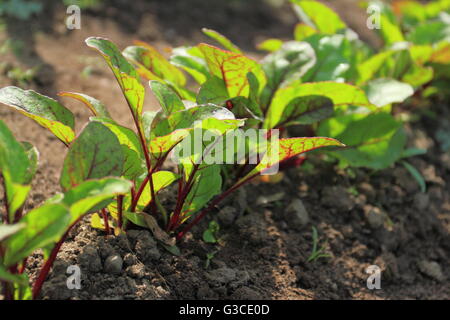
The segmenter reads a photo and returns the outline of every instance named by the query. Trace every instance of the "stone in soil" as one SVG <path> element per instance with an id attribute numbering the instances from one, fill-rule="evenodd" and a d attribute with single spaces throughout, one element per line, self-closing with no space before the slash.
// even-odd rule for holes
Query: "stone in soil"
<path id="1" fill-rule="evenodd" d="M 322 191 L 322 203 L 326 206 L 331 208 L 335 208 L 339 211 L 343 212 L 347 212 L 354 208 L 354 202 L 345 187 L 341 186 L 326 186 Z"/>
<path id="2" fill-rule="evenodd" d="M 123 264 L 123 260 L 120 255 L 115 254 L 110 256 L 105 260 L 104 267 L 104 271 L 107 273 L 114 274 L 116 275 L 121 273 Z"/>
<path id="3" fill-rule="evenodd" d="M 296 229 L 300 229 L 307 225 L 309 221 L 309 215 L 303 203 L 300 199 L 297 198 L 292 201 L 286 210 L 285 215 L 284 215 L 286 220 L 289 224 L 292 227 Z"/>
<path id="4" fill-rule="evenodd" d="M 444 275 L 441 267 L 437 262 L 433 261 L 421 260 L 423 261 L 418 262 L 418 266 L 420 271 L 427 276 L 439 282 L 443 282 L 445 280 L 445 276 Z"/>

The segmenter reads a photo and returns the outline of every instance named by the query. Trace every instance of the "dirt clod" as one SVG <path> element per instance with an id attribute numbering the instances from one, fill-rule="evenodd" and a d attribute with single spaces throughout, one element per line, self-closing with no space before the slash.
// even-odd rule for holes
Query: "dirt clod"
<path id="1" fill-rule="evenodd" d="M 442 283 L 445 279 L 441 266 L 436 262 L 434 261 L 427 261 L 423 260 L 418 263 L 419 270 L 424 274 Z"/>

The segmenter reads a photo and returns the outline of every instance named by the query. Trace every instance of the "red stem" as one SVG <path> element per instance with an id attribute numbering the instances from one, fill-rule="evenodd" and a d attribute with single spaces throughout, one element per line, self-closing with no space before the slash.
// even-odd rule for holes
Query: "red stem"
<path id="1" fill-rule="evenodd" d="M 199 164 L 195 164 L 191 173 L 184 187 L 181 192 L 182 193 L 179 192 L 176 206 L 172 217 L 167 228 L 167 231 L 171 231 L 174 227 L 178 225 L 179 216 L 180 216 L 182 208 L 187 197 L 192 188 L 195 175 L 195 174 L 198 170 L 199 166 Z"/>
<path id="2" fill-rule="evenodd" d="M 81 216 L 70 226 L 52 250 L 49 257 L 40 271 L 37 279 L 33 286 L 32 295 L 33 299 L 36 299 L 40 292 L 43 284 L 46 279 L 49 272 L 53 264 L 62 245 L 66 239 L 71 229 L 80 221 L 83 216 Z"/>
<path id="3" fill-rule="evenodd" d="M 101 211 L 104 222 L 106 234 L 109 235 L 111 233 L 110 230 L 108 218 L 108 213 L 107 215 L 106 209 L 103 208 Z"/>
<path id="4" fill-rule="evenodd" d="M 132 205 L 131 203 L 130 211 L 133 212 L 135 211 L 138 201 L 146 185 L 149 181 L 150 176 L 150 172 L 143 181 L 140 186 L 137 192 L 133 196 Z"/>
<path id="5" fill-rule="evenodd" d="M 119 195 L 117 198 L 117 202 L 118 216 L 118 225 L 119 229 L 122 229 L 123 221 L 123 201 L 124 197 L 123 195 Z"/>

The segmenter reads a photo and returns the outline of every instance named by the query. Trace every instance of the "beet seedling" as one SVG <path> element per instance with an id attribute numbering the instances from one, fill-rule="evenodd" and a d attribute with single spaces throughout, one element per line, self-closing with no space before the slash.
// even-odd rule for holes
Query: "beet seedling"
<path id="1" fill-rule="evenodd" d="M 107 175 L 105 163 L 91 167 L 91 172 L 96 171 L 97 175 L 91 174 L 84 180 L 80 180 L 77 185 L 49 199 L 42 205 L 25 213 L 25 203 L 31 187 L 31 182 L 37 171 L 39 154 L 36 148 L 29 143 L 17 141 L 4 123 L 0 119 L 0 171 L 3 185 L 4 195 L 3 201 L 4 211 L 0 218 L 0 279 L 5 299 L 26 299 L 37 298 L 43 283 L 47 276 L 60 248 L 70 230 L 88 213 L 98 211 L 107 206 L 115 196 L 127 193 L 131 187 L 131 183 L 123 178 L 115 177 L 103 177 Z M 25 272 L 28 258 L 36 249 L 43 249 L 45 260 L 39 272 L 32 289 L 29 285 L 29 281 Z M 90 132 L 102 138 L 101 124 L 90 123 L 82 133 Z M 94 156 L 105 157 L 104 151 L 98 150 Z M 77 160 L 69 153 L 65 161 L 72 161 Z M 53 103 L 55 101 L 41 97 L 41 102 Z M 63 170 L 61 177 L 66 177 L 67 173 Z"/>
<path id="2" fill-rule="evenodd" d="M 315 137 L 280 139 L 263 135 L 264 147 L 247 139 L 245 135 L 238 131 L 245 123 L 245 119 L 240 119 L 225 107 L 204 100 L 205 92 L 201 89 L 197 97 L 198 104 L 193 106 L 185 100 L 193 94 L 182 88 L 186 81 L 182 72 L 149 48 L 140 46 L 127 48 L 123 55 L 113 43 L 104 38 L 87 38 L 86 43 L 103 57 L 112 71 L 125 97 L 135 130 L 119 125 L 100 101 L 87 95 L 71 92 L 61 92 L 60 96 L 74 98 L 87 106 L 93 115 L 81 133 L 77 135 L 74 130 L 74 115 L 57 101 L 34 92 L 14 87 L 7 87 L 0 90 L 0 102 L 13 108 L 36 121 L 60 139 L 68 148 L 61 175 L 60 184 L 63 191 L 70 194 L 88 181 L 109 176 L 121 177 L 131 182 L 130 191 L 116 196 L 112 203 L 108 202 L 92 216 L 92 226 L 117 234 L 126 230 L 130 223 L 150 229 L 156 238 L 168 248 L 175 244 L 173 236 L 179 240 L 210 211 L 228 195 L 263 172 L 270 170 L 281 162 L 297 155 L 326 146 L 341 146 L 340 142 L 329 138 Z M 257 160 L 236 183 L 228 182 L 229 187 L 223 190 L 223 160 L 229 155 L 236 161 L 248 158 L 251 151 L 258 154 Z M 149 84 L 161 107 L 158 112 L 143 112 L 145 90 L 141 83 L 139 74 L 152 79 Z M 158 198 L 158 192 L 175 182 L 177 186 L 176 205 L 172 208 L 163 207 Z M 176 152 L 178 159 L 174 172 L 161 169 L 167 164 L 170 152 Z M 248 86 L 237 78 L 234 91 L 241 94 L 250 94 Z M 233 144 L 220 144 L 221 140 L 230 136 L 243 144 L 243 152 Z M 215 48 L 204 46 L 205 56 L 213 61 L 216 54 Z M 257 64 L 244 59 L 242 62 L 248 70 Z M 137 70 L 124 56 L 137 66 Z M 232 71 L 224 70 L 224 76 Z"/>

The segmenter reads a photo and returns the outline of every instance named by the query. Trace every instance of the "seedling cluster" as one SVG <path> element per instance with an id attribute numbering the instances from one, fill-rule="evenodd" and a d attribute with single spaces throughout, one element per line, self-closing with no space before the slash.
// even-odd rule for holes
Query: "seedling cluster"
<path id="1" fill-rule="evenodd" d="M 110 67 L 124 95 L 127 105 L 122 109 L 129 112 L 135 128 L 124 127 L 111 117 L 107 107 L 97 99 L 81 93 L 61 92 L 60 96 L 76 99 L 90 109 L 92 116 L 80 132 L 75 131 L 75 118 L 72 112 L 56 100 L 33 91 L 10 86 L 0 89 L 0 102 L 32 119 L 55 135 L 68 148 L 60 176 L 61 193 L 47 200 L 39 207 L 24 214 L 23 210 L 38 163 L 39 153 L 30 143 L 17 141 L 4 123 L 0 120 L 0 170 L 5 194 L 3 202 L 5 208 L 0 227 L 0 278 L 6 299 L 37 298 L 42 285 L 68 232 L 87 214 L 91 214 L 91 225 L 109 234 L 120 234 L 135 226 L 148 228 L 162 245 L 172 252 L 177 252 L 176 242 L 231 193 L 256 177 L 282 165 L 300 165 L 306 152 L 326 147 L 326 153 L 339 160 L 339 165 L 383 169 L 404 158 L 424 151 L 406 148 L 406 138 L 402 123 L 393 116 L 393 105 L 404 101 L 417 92 L 423 95 L 435 93 L 441 80 L 448 75 L 450 45 L 444 33 L 448 28 L 448 15 L 438 14 L 450 8 L 448 1 L 434 1 L 442 6 L 437 11 L 430 3 L 424 16 L 404 5 L 393 9 L 383 5 L 381 34 L 387 47 L 376 52 L 361 41 L 334 12 L 319 2 L 292 0 L 295 9 L 304 22 L 295 27 L 295 40 L 286 42 L 276 39 L 266 40 L 259 48 L 271 52 L 259 62 L 246 56 L 237 46 L 216 31 L 204 29 L 204 33 L 219 43 L 223 49 L 207 44 L 175 48 L 169 61 L 149 44 L 139 41 L 122 52 L 110 40 L 94 37 L 86 39 L 86 44 L 97 51 Z M 32 289 L 25 272 L 27 257 L 37 249 L 43 249 L 45 262 Z M 161 108 L 157 111 L 144 111 L 145 89 L 143 79 L 147 81 Z M 175 206 L 165 207 L 159 199 L 159 191 L 174 188 Z M 216 242 L 219 225 L 212 223 L 202 236 L 209 242 Z M 264 130 L 264 144 L 247 137 L 252 130 Z M 199 130 L 204 138 L 200 146 L 185 147 Z M 229 156 L 230 152 L 235 162 L 210 162 L 205 159 Z M 307 132 L 304 137 L 291 136 L 296 126 Z M 421 22 L 432 19 L 433 27 L 428 30 Z M 229 136 L 243 148 L 237 148 L 235 143 L 223 143 Z M 170 161 L 174 151 L 180 161 Z"/>

